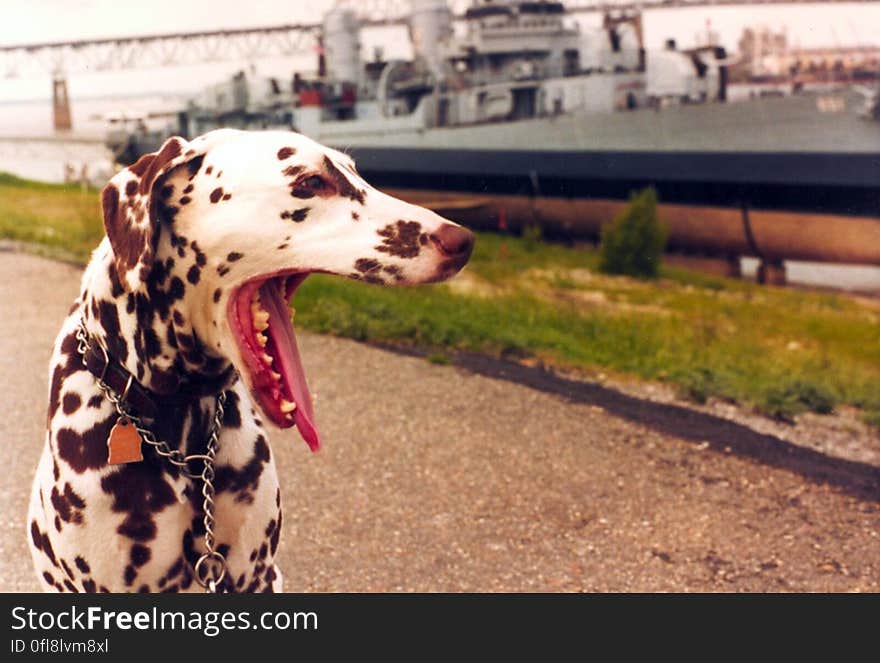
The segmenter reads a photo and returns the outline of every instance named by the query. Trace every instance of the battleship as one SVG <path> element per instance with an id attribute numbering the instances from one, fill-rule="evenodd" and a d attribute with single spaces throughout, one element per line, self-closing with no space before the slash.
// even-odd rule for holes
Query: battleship
<path id="1" fill-rule="evenodd" d="M 202 91 L 175 113 L 171 124 L 155 128 L 123 121 L 108 132 L 107 144 L 123 163 L 157 147 L 167 135 L 194 136 L 218 127 L 295 129 L 321 142 L 353 154 L 363 172 L 379 185 L 418 191 L 448 192 L 446 204 L 472 207 L 487 196 L 535 199 L 624 199 L 632 189 L 653 185 L 664 202 L 875 216 L 880 198 L 880 125 L 876 90 L 849 88 L 804 89 L 732 99 L 727 69 L 734 59 L 716 44 L 680 50 L 671 39 L 664 51 L 646 51 L 640 13 L 607 12 L 599 30 L 585 30 L 572 21 L 562 1 L 485 0 L 471 4 L 458 26 L 445 1 L 414 0 L 408 26 L 413 56 L 408 60 L 387 58 L 378 50 L 362 59 L 361 24 L 353 10 L 338 6 L 324 17 L 315 74 L 294 73 L 289 80 L 263 79 L 244 73 Z"/>

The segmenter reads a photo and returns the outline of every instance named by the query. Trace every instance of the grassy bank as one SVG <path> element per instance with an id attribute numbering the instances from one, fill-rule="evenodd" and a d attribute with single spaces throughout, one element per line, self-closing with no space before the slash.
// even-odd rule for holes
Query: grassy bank
<path id="1" fill-rule="evenodd" d="M 77 185 L 55 185 L 24 180 L 0 172 L 0 237 L 37 245 L 50 255 L 78 262 L 85 263 L 103 235 L 99 194 L 94 190 L 83 190 Z"/>
<path id="2" fill-rule="evenodd" d="M 733 400 L 775 417 L 789 418 L 802 411 L 828 412 L 842 403 L 862 408 L 865 418 L 880 427 L 880 308 L 846 296 L 770 288 L 664 267 L 659 280 L 650 282 L 599 275 L 595 270 L 597 257 L 593 252 L 482 233 L 467 271 L 448 284 L 415 288 L 379 288 L 333 277 L 311 276 L 296 298 L 298 326 L 366 341 L 406 344 L 427 348 L 437 362 L 458 349 L 535 362 L 591 374 L 602 372 L 662 381 L 675 385 L 684 396 L 696 401 L 717 397 Z M 83 262 L 102 235 L 96 192 L 31 183 L 2 176 L 0 180 L 0 236 L 42 245 Z"/>

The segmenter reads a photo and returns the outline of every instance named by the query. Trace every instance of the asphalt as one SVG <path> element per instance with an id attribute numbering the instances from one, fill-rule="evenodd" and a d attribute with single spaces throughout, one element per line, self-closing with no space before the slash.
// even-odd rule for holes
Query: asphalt
<path id="1" fill-rule="evenodd" d="M 279 554 L 287 591 L 471 591 L 878 591 L 880 582 L 880 470 L 871 465 L 831 458 L 711 416 L 640 400 L 598 386 L 562 379 L 542 371 L 471 357 L 454 366 L 437 366 L 424 360 L 344 340 L 300 332 L 300 341 L 325 445 L 320 453 L 312 455 L 294 431 L 272 438 L 282 484 L 285 522 Z M 25 515 L 31 478 L 43 443 L 48 363 L 53 338 L 78 287 L 79 269 L 8 250 L 0 253 L 0 464 L 0 591 L 37 590 L 25 541 Z"/>

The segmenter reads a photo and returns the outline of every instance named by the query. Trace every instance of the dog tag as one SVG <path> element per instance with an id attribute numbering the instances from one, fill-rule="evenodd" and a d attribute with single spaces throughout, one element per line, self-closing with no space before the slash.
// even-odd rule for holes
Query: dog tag
<path id="1" fill-rule="evenodd" d="M 143 461 L 141 448 L 142 440 L 134 425 L 127 417 L 120 417 L 112 428 L 107 442 L 109 451 L 108 464 L 120 464 Z"/>

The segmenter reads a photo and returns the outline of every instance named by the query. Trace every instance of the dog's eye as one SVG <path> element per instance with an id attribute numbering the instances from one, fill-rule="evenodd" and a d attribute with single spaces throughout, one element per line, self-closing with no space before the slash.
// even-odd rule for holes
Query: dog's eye
<path id="1" fill-rule="evenodd" d="M 312 191 L 321 191 L 325 186 L 325 181 L 320 175 L 311 175 L 300 182 L 300 187 Z"/>

